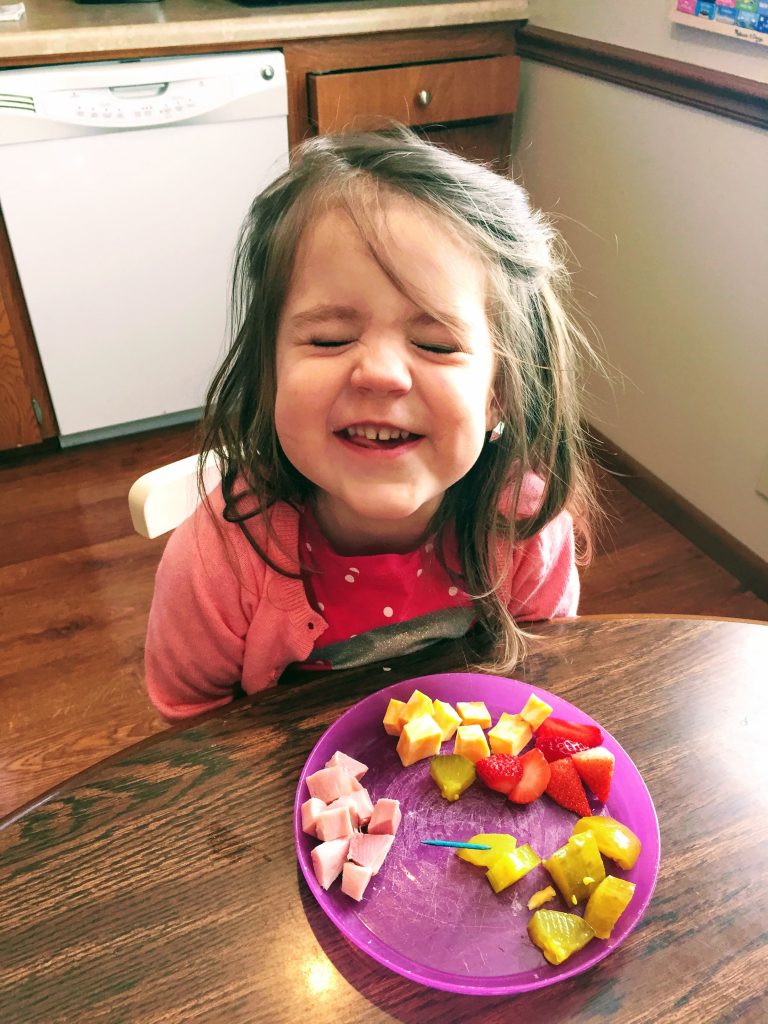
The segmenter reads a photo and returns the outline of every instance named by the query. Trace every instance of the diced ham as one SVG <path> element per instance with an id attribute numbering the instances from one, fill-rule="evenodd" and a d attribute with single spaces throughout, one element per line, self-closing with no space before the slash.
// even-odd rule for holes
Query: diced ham
<path id="1" fill-rule="evenodd" d="M 368 834 L 386 834 L 394 836 L 400 824 L 401 816 L 399 801 L 387 798 L 381 798 L 376 802 L 368 826 Z"/>
<path id="2" fill-rule="evenodd" d="M 338 766 L 323 768 L 308 776 L 306 780 L 310 796 L 323 800 L 325 804 L 330 804 L 340 796 L 354 792 L 362 788 L 361 784 L 350 774 L 344 769 Z"/>
<path id="3" fill-rule="evenodd" d="M 368 770 L 368 766 L 340 751 L 336 751 L 323 768 L 306 777 L 310 797 L 301 806 L 302 830 L 321 841 L 311 852 L 314 873 L 320 885 L 327 890 L 338 876 L 342 875 L 341 890 L 356 902 L 361 900 L 373 875 L 378 873 L 391 847 L 401 820 L 400 801 L 387 798 L 379 799 L 374 807 L 369 793 L 359 781 Z M 367 832 L 356 831 L 367 826 Z"/>
<path id="4" fill-rule="evenodd" d="M 340 751 L 336 751 L 329 761 L 327 761 L 325 767 L 339 766 L 344 768 L 359 781 L 368 770 L 368 766 L 344 753 Z"/>
<path id="5" fill-rule="evenodd" d="M 312 836 L 317 836 L 316 826 L 318 814 L 326 810 L 327 806 L 322 800 L 312 797 L 303 803 L 301 807 L 302 830 Z"/>
<path id="6" fill-rule="evenodd" d="M 358 828 L 360 825 L 360 820 L 355 799 L 355 794 L 344 794 L 327 806 L 327 809 L 332 810 L 343 807 L 348 809 L 353 828 Z"/>
<path id="7" fill-rule="evenodd" d="M 394 836 L 381 834 L 369 834 L 354 832 L 350 840 L 348 858 L 361 866 L 369 868 L 373 875 L 377 874 L 387 855 L 394 840 Z"/>
<path id="8" fill-rule="evenodd" d="M 358 815 L 360 825 L 367 825 L 373 813 L 374 807 L 367 789 L 364 788 L 351 794 L 347 797 L 354 801 Z"/>
<path id="9" fill-rule="evenodd" d="M 353 832 L 353 828 L 349 808 L 345 806 L 341 806 L 331 809 L 326 809 L 318 814 L 316 824 L 316 836 L 323 842 L 351 836 Z"/>
<path id="10" fill-rule="evenodd" d="M 346 806 L 349 808 L 353 826 L 356 827 L 367 825 L 370 820 L 374 808 L 367 790 L 363 788 L 350 794 L 345 794 L 328 806 L 332 808 L 339 806 Z"/>
<path id="11" fill-rule="evenodd" d="M 350 844 L 350 838 L 341 838 L 321 843 L 312 849 L 311 855 L 314 871 L 318 882 L 326 891 L 342 871 L 345 862 L 347 858 Z"/>
<path id="12" fill-rule="evenodd" d="M 372 876 L 372 872 L 370 868 L 361 866 L 351 861 L 347 861 L 343 867 L 341 888 L 344 893 L 357 901 L 361 900 L 365 890 Z"/>

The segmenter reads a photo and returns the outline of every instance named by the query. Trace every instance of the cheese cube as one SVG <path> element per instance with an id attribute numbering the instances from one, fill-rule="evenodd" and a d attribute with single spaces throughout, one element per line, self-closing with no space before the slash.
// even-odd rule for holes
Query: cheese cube
<path id="1" fill-rule="evenodd" d="M 434 700 L 434 706 L 433 717 L 442 730 L 443 740 L 445 741 L 453 737 L 458 726 L 462 724 L 462 719 L 455 709 L 449 704 L 440 700 Z"/>
<path id="2" fill-rule="evenodd" d="M 385 730 L 388 735 L 400 735 L 402 730 L 403 721 L 402 716 L 406 706 L 405 702 L 392 698 L 388 704 L 383 721 Z"/>
<path id="3" fill-rule="evenodd" d="M 418 690 L 415 690 L 410 697 L 403 710 L 402 715 L 402 721 L 403 725 L 416 718 L 424 715 L 433 716 L 433 704 L 430 698 Z"/>
<path id="4" fill-rule="evenodd" d="M 483 700 L 473 702 L 457 702 L 456 708 L 462 720 L 462 725 L 478 725 L 484 729 L 489 728 L 492 722 L 491 717 Z"/>
<path id="5" fill-rule="evenodd" d="M 442 730 L 435 720 L 430 716 L 421 715 L 405 724 L 396 748 L 402 763 L 406 768 L 421 759 L 433 756 L 439 752 L 442 741 Z"/>
<path id="6" fill-rule="evenodd" d="M 553 708 L 532 693 L 528 698 L 525 705 L 520 713 L 520 717 L 527 721 L 534 732 L 552 712 Z"/>
<path id="7" fill-rule="evenodd" d="M 519 715 L 511 715 L 503 712 L 494 728 L 489 731 L 488 736 L 492 753 L 517 755 L 528 743 L 532 737 L 532 730 L 530 724 Z"/>
<path id="8" fill-rule="evenodd" d="M 490 752 L 485 734 L 479 724 L 458 726 L 454 749 L 454 753 L 462 755 L 474 763 L 483 758 L 489 756 Z"/>

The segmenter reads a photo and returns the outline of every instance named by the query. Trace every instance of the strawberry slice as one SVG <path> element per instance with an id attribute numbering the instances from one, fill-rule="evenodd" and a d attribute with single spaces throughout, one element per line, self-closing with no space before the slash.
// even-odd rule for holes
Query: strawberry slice
<path id="1" fill-rule="evenodd" d="M 567 720 L 550 716 L 543 721 L 537 732 L 537 746 L 539 739 L 551 738 L 556 737 L 582 743 L 585 749 L 601 745 L 603 740 L 602 732 L 598 726 L 574 722 Z"/>
<path id="2" fill-rule="evenodd" d="M 538 798 L 545 790 L 550 779 L 550 766 L 542 752 L 535 747 L 518 758 L 522 768 L 522 776 L 509 792 L 508 798 L 516 803 L 527 804 Z"/>
<path id="3" fill-rule="evenodd" d="M 587 745 L 580 741 L 571 739 L 567 739 L 561 736 L 551 736 L 542 738 L 537 736 L 536 745 L 543 753 L 548 762 L 551 762 L 590 749 Z"/>
<path id="4" fill-rule="evenodd" d="M 598 800 L 605 803 L 609 796 L 615 764 L 615 758 L 612 752 L 601 746 L 573 754 L 573 762 L 582 780 L 589 788 Z"/>
<path id="5" fill-rule="evenodd" d="M 549 763 L 550 779 L 546 789 L 547 794 L 557 803 L 569 810 L 573 811 L 581 817 L 591 816 L 591 809 L 580 777 L 572 758 L 568 757 Z"/>
<path id="6" fill-rule="evenodd" d="M 483 783 L 490 788 L 506 795 L 522 776 L 523 770 L 520 757 L 509 754 L 492 754 L 484 758 L 479 759 L 475 764 L 476 773 Z"/>

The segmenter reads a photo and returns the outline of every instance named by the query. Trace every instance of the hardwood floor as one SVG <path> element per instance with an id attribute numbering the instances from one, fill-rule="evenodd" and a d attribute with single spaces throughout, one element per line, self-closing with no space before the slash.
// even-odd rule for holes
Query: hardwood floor
<path id="1" fill-rule="evenodd" d="M 91 764 L 166 727 L 147 702 L 142 687 L 142 648 L 154 573 L 166 538 L 148 541 L 133 534 L 127 507 L 127 492 L 132 481 L 148 469 L 191 453 L 195 444 L 192 428 L 178 428 L 64 451 L 32 455 L 0 466 L 0 817 Z M 611 613 L 695 614 L 768 620 L 768 604 L 741 589 L 737 581 L 629 493 L 620 483 L 601 473 L 608 518 L 592 565 L 583 573 L 582 614 Z"/>

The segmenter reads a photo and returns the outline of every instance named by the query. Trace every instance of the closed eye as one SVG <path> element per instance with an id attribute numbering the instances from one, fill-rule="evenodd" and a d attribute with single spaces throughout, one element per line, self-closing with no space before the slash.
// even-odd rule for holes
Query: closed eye
<path id="1" fill-rule="evenodd" d="M 455 347 L 455 346 L 415 342 L 416 347 L 424 351 L 437 354 L 452 354 L 460 350 Z"/>
<path id="2" fill-rule="evenodd" d="M 351 340 L 337 340 L 315 339 L 311 339 L 310 343 L 313 347 L 322 348 L 327 348 L 329 349 L 342 347 L 351 344 Z"/>

